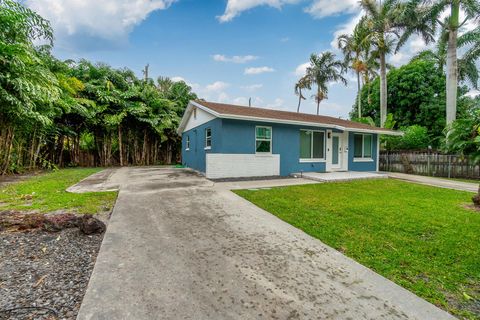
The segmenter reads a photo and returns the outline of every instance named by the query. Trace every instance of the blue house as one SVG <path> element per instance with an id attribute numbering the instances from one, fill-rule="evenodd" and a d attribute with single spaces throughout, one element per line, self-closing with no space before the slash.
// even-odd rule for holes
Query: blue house
<path id="1" fill-rule="evenodd" d="M 190 101 L 177 131 L 182 137 L 182 164 L 198 171 L 213 179 L 224 178 L 266 176 L 285 176 L 295 173 L 305 172 L 356 171 L 378 171 L 379 134 L 398 135 L 402 133 L 386 129 L 374 127 L 364 124 L 331 117 L 242 106 L 229 105 L 202 101 Z"/>

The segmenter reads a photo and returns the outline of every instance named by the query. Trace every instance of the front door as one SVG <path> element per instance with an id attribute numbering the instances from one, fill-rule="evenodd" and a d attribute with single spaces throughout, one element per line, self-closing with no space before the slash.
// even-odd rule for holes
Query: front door
<path id="1" fill-rule="evenodd" d="M 343 146 L 342 137 L 340 134 L 334 133 L 332 135 L 332 161 L 331 168 L 333 171 L 336 170 L 341 170 L 342 168 L 343 154 Z"/>

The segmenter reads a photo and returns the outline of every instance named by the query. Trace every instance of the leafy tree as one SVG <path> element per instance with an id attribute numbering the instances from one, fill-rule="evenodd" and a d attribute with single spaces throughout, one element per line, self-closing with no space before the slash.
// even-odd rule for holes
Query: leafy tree
<path id="1" fill-rule="evenodd" d="M 390 89 L 389 92 L 390 109 L 393 116 L 397 123 L 397 128 L 419 125 L 427 128 L 432 141 L 432 145 L 438 146 L 445 127 L 445 76 L 439 71 L 434 60 L 413 59 L 411 62 L 397 69 L 393 69 L 388 73 L 387 77 Z M 372 117 L 377 124 L 381 121 L 378 112 L 378 107 L 380 104 L 380 92 L 379 77 L 369 84 L 364 86 L 361 93 L 361 97 L 364 108 L 364 115 Z M 460 112 L 465 108 L 467 97 L 460 97 Z M 351 114 L 353 118 L 355 115 L 355 106 Z M 462 92 L 467 91 L 463 87 Z"/>
<path id="2" fill-rule="evenodd" d="M 386 150 L 417 150 L 426 149 L 430 143 L 430 139 L 427 128 L 417 125 L 399 129 L 404 132 L 404 135 L 400 137 L 386 137 Z"/>
<path id="3" fill-rule="evenodd" d="M 328 83 L 333 82 L 341 82 L 347 85 L 347 80 L 343 76 L 344 70 L 344 66 L 342 62 L 335 59 L 335 55 L 330 52 L 325 52 L 318 55 L 312 54 L 310 58 L 310 64 L 306 71 L 306 75 L 313 84 L 314 82 L 317 86 L 317 91 L 314 96 L 317 104 L 317 114 L 319 114 L 319 105 L 322 100 L 327 99 L 328 91 Z"/>

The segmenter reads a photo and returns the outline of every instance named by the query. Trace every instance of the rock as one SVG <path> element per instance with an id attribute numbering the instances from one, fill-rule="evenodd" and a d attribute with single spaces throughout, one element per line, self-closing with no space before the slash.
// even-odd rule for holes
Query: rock
<path id="1" fill-rule="evenodd" d="M 78 226 L 81 231 L 85 234 L 90 235 L 88 234 L 102 233 L 104 232 L 106 228 L 105 224 L 101 221 L 89 215 L 85 215 L 79 219 L 78 222 Z"/>

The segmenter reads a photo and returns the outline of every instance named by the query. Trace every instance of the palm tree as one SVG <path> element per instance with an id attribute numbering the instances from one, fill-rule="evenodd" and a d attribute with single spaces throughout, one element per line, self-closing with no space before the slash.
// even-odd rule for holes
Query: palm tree
<path id="1" fill-rule="evenodd" d="M 328 99 L 327 93 L 321 90 L 323 89 L 319 88 L 317 89 L 317 93 L 312 96 L 317 104 L 317 115 L 318 113 L 318 106 L 323 100 Z"/>
<path id="2" fill-rule="evenodd" d="M 466 59 L 463 67 L 468 67 L 463 72 L 466 74 L 471 72 L 475 67 L 475 60 L 480 56 L 480 34 L 478 26 L 475 30 L 465 34 L 465 37 L 461 40 L 458 34 L 461 29 L 468 21 L 477 20 L 480 15 L 480 4 L 478 0 L 411 0 L 409 4 L 411 8 L 416 8 L 416 16 L 425 23 L 429 23 L 429 28 L 425 31 L 425 24 L 422 29 L 410 27 L 402 37 L 404 43 L 411 33 L 425 32 L 430 32 L 433 37 L 437 26 L 441 27 L 444 37 L 440 40 L 446 42 L 446 71 L 447 75 L 446 90 L 446 115 L 447 125 L 453 122 L 456 118 L 457 89 L 459 77 L 459 61 L 457 55 L 457 50 L 459 46 L 466 45 L 472 46 L 464 56 Z M 448 10 L 449 15 L 441 21 L 441 18 L 446 10 Z M 465 13 L 465 18 L 460 22 L 460 15 L 462 11 Z"/>
<path id="3" fill-rule="evenodd" d="M 345 85 L 347 84 L 347 80 L 343 77 L 344 69 L 344 64 L 340 61 L 335 59 L 335 55 L 332 53 L 327 51 L 318 55 L 312 54 L 310 58 L 310 65 L 306 71 L 306 75 L 311 81 L 317 85 L 317 98 L 315 99 L 317 104 L 317 116 L 319 113 L 319 105 L 322 100 L 327 98 L 328 90 L 328 82 L 341 82 Z"/>
<path id="4" fill-rule="evenodd" d="M 369 37 L 377 52 L 380 66 L 380 123 L 382 128 L 386 120 L 387 112 L 387 83 L 386 70 L 387 68 L 386 55 L 392 51 L 395 41 L 398 37 L 398 33 L 399 29 L 404 28 L 406 23 L 401 19 L 405 19 L 406 4 L 398 0 L 387 0 L 379 3 L 375 0 L 360 0 L 361 7 L 366 11 L 368 19 L 366 23 L 371 32 Z"/>
<path id="5" fill-rule="evenodd" d="M 294 88 L 295 94 L 299 96 L 299 99 L 297 109 L 297 114 L 299 111 L 302 98 L 303 100 L 307 99 L 303 96 L 302 91 L 306 89 L 309 90 L 311 89 L 311 82 L 308 76 L 306 76 L 306 75 L 299 79 Z"/>
<path id="6" fill-rule="evenodd" d="M 366 59 L 370 49 L 370 43 L 368 38 L 370 33 L 365 24 L 366 16 L 364 16 L 357 25 L 356 25 L 352 34 L 343 34 L 338 37 L 338 47 L 343 51 L 345 64 L 349 66 L 356 73 L 357 79 L 357 96 L 358 118 L 362 118 L 361 99 L 361 95 L 360 95 L 362 83 L 361 82 L 361 74 L 366 72 L 367 68 Z"/>
<path id="7" fill-rule="evenodd" d="M 480 27 L 463 34 L 458 37 L 457 46 L 458 50 L 463 48 L 464 53 L 461 57 L 457 57 L 458 79 L 461 82 L 467 82 L 473 88 L 478 89 L 479 71 L 476 66 L 476 62 L 480 56 Z M 420 52 L 414 57 L 411 59 L 427 59 L 433 61 L 441 72 L 443 72 L 447 61 L 447 52 L 448 32 L 442 32 L 434 50 L 425 50 Z M 468 45 L 471 47 L 467 49 Z"/>

